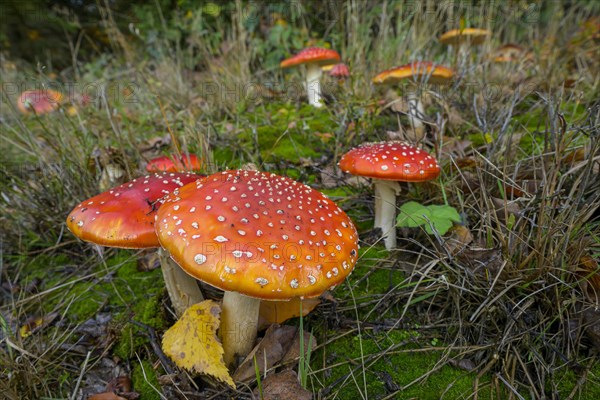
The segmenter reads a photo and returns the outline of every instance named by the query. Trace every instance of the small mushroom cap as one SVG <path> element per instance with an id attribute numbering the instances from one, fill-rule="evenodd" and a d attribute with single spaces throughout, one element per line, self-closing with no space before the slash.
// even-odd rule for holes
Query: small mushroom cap
<path id="1" fill-rule="evenodd" d="M 156 228 L 160 243 L 186 272 L 198 279 L 226 291 L 234 291 L 252 297 L 269 300 L 287 300 L 297 297 L 314 297 L 343 281 L 352 270 L 358 258 L 358 235 L 350 218 L 333 202 L 316 190 L 289 178 L 259 171 L 231 170 L 212 175 L 182 188 L 173 200 L 165 203 L 158 211 Z"/>
<path id="2" fill-rule="evenodd" d="M 346 64 L 342 63 L 338 63 L 333 66 L 329 71 L 329 75 L 333 77 L 340 78 L 345 78 L 350 76 L 350 72 L 348 67 Z"/>
<path id="3" fill-rule="evenodd" d="M 201 169 L 200 160 L 195 154 L 184 154 L 179 161 L 173 156 L 162 156 L 150 160 L 146 166 L 146 170 L 149 172 L 170 172 L 193 171 Z"/>
<path id="4" fill-rule="evenodd" d="M 42 90 L 31 90 L 22 92 L 17 101 L 17 107 L 22 113 L 27 114 L 34 112 L 37 114 L 45 114 L 56 110 L 63 98 L 62 93 L 49 89 Z"/>
<path id="5" fill-rule="evenodd" d="M 440 168 L 436 160 L 425 151 L 406 142 L 393 141 L 389 142 L 367 143 L 351 150 L 343 155 L 338 165 L 343 171 L 354 175 L 386 180 L 413 182 L 420 182 L 434 179 L 440 174 Z"/>
<path id="6" fill-rule="evenodd" d="M 435 64 L 431 62 L 421 61 L 423 62 L 415 62 L 392 68 L 379 73 L 373 80 L 374 83 L 379 84 L 392 84 L 400 82 L 400 81 L 410 79 L 418 82 L 426 80 L 428 83 L 439 84 L 444 84 L 449 82 L 453 79 L 454 71 L 450 68 Z"/>
<path id="7" fill-rule="evenodd" d="M 320 66 L 331 64 L 334 64 L 340 60 L 340 55 L 336 50 L 315 47 L 311 47 L 302 50 L 295 55 L 279 63 L 281 68 L 287 68 L 297 66 L 303 64 L 316 64 Z"/>
<path id="8" fill-rule="evenodd" d="M 518 45 L 509 43 L 499 47 L 494 51 L 494 55 L 493 60 L 498 63 L 515 62 L 521 61 L 527 57 L 526 53 L 524 48 Z"/>
<path id="9" fill-rule="evenodd" d="M 463 29 L 457 29 L 451 30 L 443 34 L 439 37 L 439 41 L 443 44 L 450 45 L 459 45 L 465 43 L 469 43 L 472 45 L 478 45 L 484 42 L 491 35 L 491 31 L 485 29 L 475 28 L 467 28 Z"/>
<path id="10" fill-rule="evenodd" d="M 105 246 L 124 248 L 143 248 L 160 247 L 154 228 L 155 214 L 165 196 L 177 189 L 202 177 L 194 174 L 176 173 L 157 173 L 138 178 L 86 200 L 75 207 L 67 217 L 67 226 L 73 233 L 82 240 Z"/>

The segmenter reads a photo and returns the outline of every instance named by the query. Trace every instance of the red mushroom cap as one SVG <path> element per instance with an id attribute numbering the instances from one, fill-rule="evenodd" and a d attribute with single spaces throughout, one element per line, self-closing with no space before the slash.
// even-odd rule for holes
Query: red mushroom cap
<path id="1" fill-rule="evenodd" d="M 341 78 L 345 78 L 350 76 L 350 74 L 349 69 L 347 65 L 343 63 L 338 63 L 331 68 L 329 72 L 329 75 L 333 77 Z"/>
<path id="2" fill-rule="evenodd" d="M 63 98 L 62 93 L 49 89 L 42 90 L 36 90 L 24 91 L 19 97 L 17 101 L 17 108 L 24 114 L 35 112 L 35 114 L 45 114 L 56 110 Z"/>
<path id="3" fill-rule="evenodd" d="M 180 160 L 178 160 L 172 156 L 163 156 L 152 159 L 146 166 L 146 170 L 149 172 L 170 172 L 193 171 L 201 169 L 200 161 L 195 154 L 183 154 Z"/>
<path id="4" fill-rule="evenodd" d="M 427 79 L 427 82 L 439 84 L 448 83 L 452 78 L 455 72 L 450 68 L 425 61 L 415 62 L 388 69 L 378 74 L 372 81 L 377 84 L 390 83 L 396 83 L 402 80 L 411 79 L 415 81 L 419 81 L 423 79 Z"/>
<path id="5" fill-rule="evenodd" d="M 322 65 L 334 64 L 340 60 L 340 56 L 338 52 L 334 50 L 315 47 L 311 47 L 302 50 L 295 55 L 281 62 L 279 67 L 286 68 L 296 66 L 302 64 L 307 64 L 312 63 Z"/>
<path id="6" fill-rule="evenodd" d="M 385 180 L 412 182 L 420 182 L 434 179 L 440 174 L 440 168 L 437 162 L 433 157 L 423 150 L 405 142 L 393 141 L 391 142 L 367 143 L 351 150 L 343 155 L 338 165 L 344 172 L 356 175 Z"/>
<path id="7" fill-rule="evenodd" d="M 195 181 L 202 177 L 194 174 L 176 173 L 157 173 L 138 178 L 86 200 L 75 207 L 67 217 L 67 226 L 80 239 L 105 246 L 125 248 L 137 248 L 160 247 L 154 228 L 154 222 L 156 211 L 166 195 L 187 184 Z"/>
<path id="8" fill-rule="evenodd" d="M 234 291 L 252 297 L 271 300 L 288 300 L 295 297 L 314 297 L 343 281 L 352 270 L 358 258 L 358 235 L 350 218 L 333 202 L 316 190 L 289 178 L 259 171 L 231 170 L 212 175 L 183 188 L 158 210 L 156 228 L 160 243 L 186 272 L 200 280 L 226 291 Z"/>

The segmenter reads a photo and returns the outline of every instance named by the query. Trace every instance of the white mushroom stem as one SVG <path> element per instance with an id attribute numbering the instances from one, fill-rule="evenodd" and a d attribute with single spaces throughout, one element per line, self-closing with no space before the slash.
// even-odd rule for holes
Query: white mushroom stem
<path id="1" fill-rule="evenodd" d="M 181 316 L 185 310 L 192 305 L 200 302 L 204 299 L 199 287 L 196 279 L 189 275 L 176 263 L 171 259 L 167 251 L 163 249 L 159 249 L 159 256 L 165 285 L 175 312 L 177 316 Z"/>
<path id="2" fill-rule="evenodd" d="M 375 209 L 375 228 L 381 228 L 386 249 L 391 249 L 396 247 L 396 195 L 401 191 L 398 182 L 394 181 L 382 180 L 374 179 Z"/>
<path id="3" fill-rule="evenodd" d="M 260 300 L 246 296 L 236 292 L 226 291 L 223 298 L 220 330 L 220 334 L 224 350 L 224 358 L 225 364 L 229 366 L 237 364 L 236 361 L 239 357 L 245 357 L 253 349 L 257 334 Z"/>
<path id="4" fill-rule="evenodd" d="M 310 104 L 315 107 L 322 107 L 321 94 L 320 80 L 322 73 L 322 69 L 318 64 L 314 63 L 310 63 L 306 65 L 307 71 L 307 75 L 306 84 L 308 99 Z"/>
<path id="5" fill-rule="evenodd" d="M 411 124 L 415 132 L 422 133 L 424 126 L 421 118 L 424 114 L 424 110 L 423 105 L 419 97 L 414 91 L 409 91 L 408 95 L 409 117 L 411 121 Z"/>

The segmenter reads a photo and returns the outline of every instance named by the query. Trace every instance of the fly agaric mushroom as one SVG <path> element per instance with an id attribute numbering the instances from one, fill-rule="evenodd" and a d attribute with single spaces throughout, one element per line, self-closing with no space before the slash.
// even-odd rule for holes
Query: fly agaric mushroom
<path id="1" fill-rule="evenodd" d="M 354 175 L 373 178 L 375 197 L 375 228 L 381 228 L 386 249 L 393 249 L 396 245 L 396 223 L 395 219 L 396 209 L 396 194 L 401 190 L 397 181 L 412 182 L 421 182 L 434 179 L 440 174 L 440 168 L 437 162 L 433 157 L 423 150 L 405 142 L 392 141 L 394 142 L 367 143 L 351 150 L 343 155 L 338 165 L 343 171 Z"/>
<path id="2" fill-rule="evenodd" d="M 465 28 L 463 29 L 454 29 L 444 33 L 439 38 L 440 43 L 448 45 L 459 46 L 464 43 L 468 43 L 474 45 L 478 45 L 483 43 L 491 34 L 489 30 L 477 28 Z"/>
<path id="3" fill-rule="evenodd" d="M 452 46 L 456 49 L 455 56 L 461 55 L 461 63 L 466 55 L 466 51 L 468 47 L 482 44 L 491 34 L 491 31 L 485 29 L 475 28 L 466 28 L 462 29 L 454 29 L 442 34 L 439 38 L 440 43 Z M 455 57 L 455 63 L 458 61 Z"/>
<path id="4" fill-rule="evenodd" d="M 224 349 L 224 359 L 227 365 L 235 364 L 236 357 L 247 355 L 254 345 L 257 329 L 260 300 L 280 301 L 294 298 L 315 297 L 342 282 L 352 270 L 358 258 L 357 232 L 350 218 L 333 202 L 319 192 L 292 179 L 265 172 L 242 170 L 232 170 L 212 175 L 182 188 L 172 201 L 164 204 L 158 211 L 156 228 L 160 243 L 186 272 L 200 280 L 225 291 L 223 300 L 220 333 Z"/>
<path id="5" fill-rule="evenodd" d="M 311 47 L 302 50 L 297 54 L 279 63 L 281 68 L 286 68 L 298 66 L 304 64 L 306 65 L 306 85 L 309 103 L 317 108 L 322 106 L 321 96 L 320 79 L 322 72 L 321 67 L 325 65 L 334 64 L 340 60 L 340 54 L 334 50 L 315 47 Z"/>
<path id="6" fill-rule="evenodd" d="M 55 111 L 58 107 L 63 98 L 62 93 L 49 89 L 45 89 L 41 90 L 31 90 L 22 92 L 17 101 L 17 108 L 24 114 L 32 113 L 39 115 L 49 113 Z"/>
<path id="7" fill-rule="evenodd" d="M 376 84 L 397 84 L 405 80 L 410 82 L 419 83 L 446 84 L 450 82 L 454 75 L 454 71 L 447 67 L 433 64 L 432 62 L 420 61 L 422 62 L 415 62 L 392 68 L 379 73 L 372 81 Z M 422 131 L 424 127 L 421 119 L 424 115 L 424 111 L 422 103 L 419 98 L 413 90 L 409 90 L 407 95 L 409 106 L 409 114 L 413 128 L 417 131 Z"/>
<path id="8" fill-rule="evenodd" d="M 339 63 L 331 66 L 323 67 L 323 71 L 328 71 L 329 76 L 342 80 L 350 76 L 350 74 L 349 69 L 347 65 L 343 63 Z"/>
<path id="9" fill-rule="evenodd" d="M 146 166 L 146 170 L 149 172 L 171 172 L 192 171 L 201 170 L 200 161 L 195 154 L 183 154 L 180 159 L 177 159 L 172 156 L 162 156 L 150 160 Z"/>
<path id="10" fill-rule="evenodd" d="M 73 234 L 82 240 L 104 246 L 133 249 L 160 247 L 154 226 L 156 212 L 163 202 L 166 195 L 200 178 L 199 175 L 183 173 L 157 173 L 138 178 L 86 200 L 75 207 L 67 217 L 67 225 Z M 162 271 L 169 296 L 178 315 L 191 305 L 202 300 L 202 296 L 195 280 L 187 275 L 164 255 L 160 253 Z"/>

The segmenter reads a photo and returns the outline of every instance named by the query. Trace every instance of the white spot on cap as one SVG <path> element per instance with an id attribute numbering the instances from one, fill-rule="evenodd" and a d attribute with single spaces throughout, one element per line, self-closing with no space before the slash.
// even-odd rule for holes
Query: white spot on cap
<path id="1" fill-rule="evenodd" d="M 268 280 L 264 278 L 260 277 L 258 278 L 254 281 L 262 287 L 268 284 Z"/>
<path id="2" fill-rule="evenodd" d="M 297 279 L 292 279 L 290 283 L 290 286 L 294 289 L 298 288 L 299 284 Z"/>
<path id="3" fill-rule="evenodd" d="M 199 265 L 201 265 L 205 263 L 207 259 L 207 257 L 203 254 L 196 254 L 194 257 L 194 261 Z"/>
<path id="4" fill-rule="evenodd" d="M 221 235 L 220 235 L 216 237 L 215 236 L 214 240 L 221 243 L 223 242 L 227 242 L 228 240 L 228 239 Z"/>

